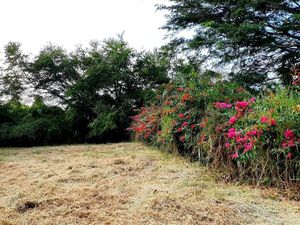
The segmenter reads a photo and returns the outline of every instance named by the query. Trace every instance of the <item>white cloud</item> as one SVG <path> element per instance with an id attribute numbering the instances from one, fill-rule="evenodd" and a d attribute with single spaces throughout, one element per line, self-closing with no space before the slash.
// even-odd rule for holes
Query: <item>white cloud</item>
<path id="1" fill-rule="evenodd" d="M 22 49 L 27 53 L 37 53 L 41 47 L 50 42 L 54 44 L 62 45 L 69 50 L 73 50 L 77 44 L 87 45 L 90 40 L 100 40 L 110 37 L 116 37 L 117 34 L 125 32 L 124 37 L 132 47 L 149 50 L 155 47 L 162 45 L 165 32 L 159 28 L 166 22 L 162 12 L 156 12 L 155 4 L 165 2 L 157 0 L 56 0 L 0 0 L 0 27 L 1 31 L 0 38 L 0 51 L 3 52 L 3 46 L 9 41 L 18 41 L 22 43 Z"/>

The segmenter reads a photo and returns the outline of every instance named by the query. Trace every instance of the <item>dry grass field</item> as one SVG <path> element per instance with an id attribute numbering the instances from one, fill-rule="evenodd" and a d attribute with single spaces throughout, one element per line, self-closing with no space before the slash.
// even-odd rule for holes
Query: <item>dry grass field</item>
<path id="1" fill-rule="evenodd" d="M 17 149 L 0 149 L 0 224 L 4 225 L 21 224 L 75 224 L 188 224 L 219 225 L 261 224 L 286 225 L 300 225 L 300 203 L 295 201 L 289 201 L 274 192 L 243 185 L 219 183 L 212 173 L 203 167 L 174 155 L 168 154 L 161 151 L 149 148 L 137 143 L 122 143 L 103 145 L 82 145 L 51 147 L 44 147 Z"/>

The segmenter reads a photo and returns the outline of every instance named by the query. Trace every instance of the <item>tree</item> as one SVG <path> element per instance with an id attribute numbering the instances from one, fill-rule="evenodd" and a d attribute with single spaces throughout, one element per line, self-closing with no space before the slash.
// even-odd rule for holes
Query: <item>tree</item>
<path id="1" fill-rule="evenodd" d="M 208 50 L 208 54 L 206 59 L 210 61 L 221 58 L 221 63 L 230 63 L 235 66 L 235 72 L 251 77 L 255 76 L 258 82 L 262 83 L 269 79 L 267 75 L 272 74 L 278 74 L 284 83 L 289 83 L 291 80 L 289 74 L 292 67 L 300 64 L 300 3 L 296 0 L 218 0 L 170 0 L 171 4 L 157 7 L 168 11 L 168 20 L 164 28 L 170 31 L 181 32 L 179 31 L 188 30 L 193 33 L 193 38 L 185 38 L 174 36 L 171 44 L 177 46 L 185 46 L 188 50 L 195 49 L 203 58 L 203 50 Z"/>
<path id="2" fill-rule="evenodd" d="M 96 42 L 92 43 L 90 48 L 80 52 L 80 56 L 82 75 L 79 81 L 69 90 L 70 100 L 68 106 L 70 118 L 75 126 L 79 137 L 88 132 L 90 137 L 95 137 L 104 139 L 111 138 L 123 139 L 126 134 L 125 130 L 129 125 L 129 117 L 134 115 L 134 110 L 140 107 L 148 101 L 152 99 L 154 95 L 154 91 L 160 84 L 168 82 L 167 73 L 168 65 L 168 61 L 163 55 L 158 52 L 154 53 L 146 52 L 139 52 L 129 47 L 127 43 L 121 38 L 117 39 L 108 39 L 102 43 Z"/>
<path id="3" fill-rule="evenodd" d="M 75 52 L 68 53 L 63 48 L 53 45 L 49 45 L 42 49 L 37 56 L 24 60 L 17 44 L 14 50 L 9 49 L 13 57 L 9 57 L 13 70 L 17 76 L 10 76 L 11 80 L 24 78 L 26 83 L 20 82 L 16 89 L 10 87 L 14 94 L 13 98 L 17 101 L 12 101 L 0 107 L 0 113 L 3 117 L 3 124 L 0 120 L 0 140 L 6 145 L 13 143 L 20 145 L 56 143 L 69 142 L 82 142 L 91 141 L 96 142 L 125 140 L 129 137 L 126 130 L 129 125 L 130 117 L 135 114 L 135 110 L 151 101 L 156 96 L 156 89 L 160 84 L 169 82 L 168 75 L 169 59 L 164 52 L 157 50 L 153 52 L 141 52 L 129 47 L 121 37 L 117 39 L 109 39 L 102 42 L 92 42 L 87 49 L 79 48 Z M 30 97 L 35 97 L 32 106 L 23 105 L 18 100 L 21 96 L 24 89 L 30 86 L 34 88 L 30 90 Z M 53 105 L 57 106 L 48 106 L 47 103 Z M 19 60 L 10 60 L 15 58 Z"/>
<path id="4" fill-rule="evenodd" d="M 22 54 L 20 47 L 21 47 L 21 44 L 16 42 L 9 42 L 5 47 L 5 66 L 2 77 L 2 89 L 1 91 L 3 96 L 8 96 L 10 101 L 19 102 L 21 98 L 21 96 L 25 88 L 26 79 L 24 69 L 25 64 L 26 56 Z"/>
<path id="5" fill-rule="evenodd" d="M 55 100 L 64 105 L 67 103 L 67 92 L 71 86 L 75 85 L 80 76 L 78 69 L 78 63 L 77 58 L 72 57 L 72 54 L 68 54 L 63 48 L 53 45 L 48 45 L 42 49 L 32 62 L 28 63 L 27 69 L 26 69 L 30 76 L 29 78 L 34 87 L 36 91 L 40 92 L 39 94 L 46 96 L 52 100 Z"/>

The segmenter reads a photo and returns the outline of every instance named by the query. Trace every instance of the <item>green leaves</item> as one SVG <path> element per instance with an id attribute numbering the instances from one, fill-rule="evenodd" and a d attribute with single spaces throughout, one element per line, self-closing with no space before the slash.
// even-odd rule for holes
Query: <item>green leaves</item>
<path id="1" fill-rule="evenodd" d="M 91 129 L 90 133 L 88 134 L 91 136 L 101 136 L 103 133 L 111 131 L 117 128 L 116 120 L 116 116 L 117 118 L 116 112 L 102 112 L 102 113 L 98 115 L 98 116 L 93 122 L 89 124 L 89 126 Z"/>
<path id="2" fill-rule="evenodd" d="M 277 0 L 271 1 L 252 0 L 250 1 L 241 0 L 233 1 L 205 0 L 201 1 L 195 0 L 185 1 L 171 0 L 170 4 L 158 7 L 167 13 L 168 20 L 164 28 L 171 32 L 173 39 L 169 45 L 178 45 L 178 51 L 184 50 L 199 53 L 200 59 L 209 63 L 213 60 L 221 59 L 219 65 L 219 69 L 223 67 L 225 63 L 231 66 L 234 65 L 232 72 L 237 72 L 246 75 L 251 79 L 254 74 L 259 74 L 263 77 L 267 75 L 275 74 L 279 77 L 284 77 L 294 65 L 300 64 L 300 33 L 299 4 L 294 1 Z M 188 31 L 189 35 L 185 38 L 181 37 L 177 32 Z M 201 53 L 208 51 L 206 60 Z M 264 84 L 264 80 L 257 80 L 259 85 Z M 289 83 L 283 80 L 285 84 Z"/>

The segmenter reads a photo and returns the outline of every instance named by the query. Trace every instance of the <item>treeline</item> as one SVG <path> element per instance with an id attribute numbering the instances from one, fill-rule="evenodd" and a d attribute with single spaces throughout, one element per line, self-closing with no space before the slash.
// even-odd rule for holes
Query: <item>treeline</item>
<path id="1" fill-rule="evenodd" d="M 102 142 L 128 140 L 129 136 L 126 130 L 130 124 L 130 117 L 136 114 L 141 107 L 157 103 L 157 97 L 166 83 L 179 84 L 185 89 L 185 99 L 189 90 L 197 90 L 192 97 L 197 105 L 185 110 L 191 109 L 206 112 L 207 102 L 222 101 L 222 103 L 234 104 L 235 98 L 222 99 L 226 93 L 214 92 L 210 84 L 220 81 L 226 91 L 232 84 L 236 85 L 234 96 L 240 87 L 248 93 L 255 96 L 259 93 L 266 93 L 285 87 L 289 87 L 294 82 L 299 83 L 298 72 L 296 81 L 290 74 L 292 70 L 300 67 L 300 5 L 297 1 L 287 0 L 238 1 L 216 0 L 191 1 L 170 0 L 167 5 L 161 5 L 157 7 L 167 13 L 167 21 L 164 28 L 172 34 L 170 44 L 152 52 L 138 51 L 129 47 L 122 37 L 101 42 L 92 42 L 88 48 L 78 48 L 72 52 L 67 52 L 63 48 L 53 45 L 45 46 L 36 56 L 29 56 L 21 52 L 21 43 L 8 43 L 5 49 L 4 67 L 1 71 L 0 90 L 2 101 L 0 105 L 0 145 L 5 146 L 37 145 L 84 142 Z M 189 38 L 180 36 L 182 30 L 192 33 Z M 223 73 L 209 72 L 206 68 L 212 68 Z M 30 99 L 34 104 L 23 104 L 26 99 Z"/>
<path id="2" fill-rule="evenodd" d="M 130 48 L 122 38 L 106 40 L 102 42 L 92 42 L 87 49 L 79 48 L 69 53 L 62 48 L 54 45 L 49 45 L 43 48 L 37 55 L 30 57 L 22 52 L 20 43 L 11 42 L 6 45 L 4 67 L 1 73 L 1 91 L 2 101 L 0 107 L 0 146 L 25 146 L 85 142 L 110 142 L 126 140 L 130 137 L 126 129 L 129 125 L 129 117 L 135 114 L 135 110 L 154 98 L 156 88 L 169 80 L 167 74 L 169 66 L 169 57 L 162 51 L 156 51 L 150 52 L 140 51 Z M 27 101 L 34 102 L 29 104 L 23 104 Z"/>

